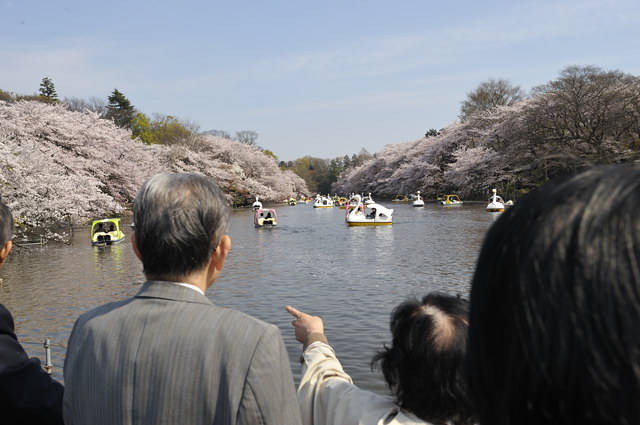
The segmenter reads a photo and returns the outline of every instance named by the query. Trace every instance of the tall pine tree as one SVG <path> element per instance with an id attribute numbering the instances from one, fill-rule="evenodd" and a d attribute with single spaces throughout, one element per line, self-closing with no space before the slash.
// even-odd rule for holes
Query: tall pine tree
<path id="1" fill-rule="evenodd" d="M 135 108 L 122 92 L 116 89 L 112 93 L 108 98 L 108 103 L 107 107 L 106 118 L 114 121 L 114 123 L 120 127 L 127 128 L 131 128 L 131 124 L 136 112 Z"/>
<path id="2" fill-rule="evenodd" d="M 50 78 L 44 77 L 40 85 L 40 96 L 44 98 L 49 102 L 56 102 L 59 100 L 55 88 L 54 84 Z"/>

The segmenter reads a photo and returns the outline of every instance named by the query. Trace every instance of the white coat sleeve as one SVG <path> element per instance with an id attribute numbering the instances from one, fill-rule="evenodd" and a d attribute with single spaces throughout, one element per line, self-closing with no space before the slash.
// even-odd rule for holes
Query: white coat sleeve
<path id="1" fill-rule="evenodd" d="M 361 389 L 354 385 L 350 376 L 344 371 L 333 350 L 327 343 L 317 341 L 310 344 L 305 350 L 303 354 L 302 376 L 298 391 L 298 399 L 300 403 L 303 425 L 344 425 L 367 424 L 384 424 L 395 423 L 399 412 L 391 397 L 386 397 Z"/>

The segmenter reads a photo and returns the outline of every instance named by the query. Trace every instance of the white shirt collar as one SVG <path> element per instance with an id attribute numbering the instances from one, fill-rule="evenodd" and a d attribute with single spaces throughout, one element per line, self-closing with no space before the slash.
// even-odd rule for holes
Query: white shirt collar
<path id="1" fill-rule="evenodd" d="M 188 283 L 178 282 L 174 282 L 175 284 L 189 288 L 194 290 L 202 294 L 203 295 L 205 295 L 203 291 L 198 287 L 194 285 Z"/>

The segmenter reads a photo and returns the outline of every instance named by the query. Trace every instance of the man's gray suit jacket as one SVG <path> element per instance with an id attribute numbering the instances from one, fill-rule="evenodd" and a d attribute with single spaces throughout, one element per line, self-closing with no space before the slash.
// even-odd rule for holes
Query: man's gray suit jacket
<path id="1" fill-rule="evenodd" d="M 211 424 L 264 424 L 283 425 L 300 423 L 300 415 L 288 356 L 278 327 L 231 309 L 216 306 L 205 296 L 192 289 L 171 282 L 147 281 L 134 298 L 104 305 L 80 316 L 70 335 L 64 366 L 65 391 L 63 412 L 66 425 Z"/>

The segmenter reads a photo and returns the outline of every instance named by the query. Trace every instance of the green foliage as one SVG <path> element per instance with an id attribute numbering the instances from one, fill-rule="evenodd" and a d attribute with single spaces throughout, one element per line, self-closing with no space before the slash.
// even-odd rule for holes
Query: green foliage
<path id="1" fill-rule="evenodd" d="M 111 120 L 120 127 L 125 128 L 131 128 L 131 124 L 136 112 L 134 107 L 126 96 L 117 89 L 116 88 L 108 98 L 107 112 L 105 117 Z"/>
<path id="2" fill-rule="evenodd" d="M 191 135 L 191 133 L 177 118 L 170 115 L 165 116 L 159 116 L 156 120 L 151 123 L 151 129 L 155 136 L 156 143 L 168 145 L 186 143 Z"/>
<path id="3" fill-rule="evenodd" d="M 303 179 L 312 193 L 317 193 L 330 194 L 333 183 L 337 182 L 343 172 L 350 168 L 354 168 L 363 164 L 374 157 L 366 149 L 362 149 L 359 154 L 353 154 L 351 158 L 347 155 L 329 160 L 307 156 L 288 162 L 280 161 L 279 166 L 282 169 L 289 169 Z"/>
<path id="4" fill-rule="evenodd" d="M 169 115 L 167 116 L 156 114 L 154 120 L 150 120 L 145 114 L 139 113 L 132 118 L 131 123 L 132 137 L 137 137 L 147 144 L 162 144 L 167 145 L 186 144 L 192 136 L 192 132 L 177 118 Z"/>
<path id="5" fill-rule="evenodd" d="M 56 103 L 54 102 L 53 102 L 48 98 L 44 96 L 37 94 L 32 94 L 30 95 L 16 95 L 16 101 L 35 101 L 43 103 Z"/>
<path id="6" fill-rule="evenodd" d="M 142 113 L 138 113 L 132 118 L 131 122 L 132 138 L 138 138 L 142 141 L 147 144 L 153 144 L 157 143 L 154 138 L 154 135 L 151 129 L 151 124 L 148 116 Z"/>
<path id="7" fill-rule="evenodd" d="M 14 96 L 13 93 L 7 92 L 0 89 L 0 101 L 12 102 L 14 100 Z"/>
<path id="8" fill-rule="evenodd" d="M 318 160 L 318 158 L 313 158 L 309 156 L 304 156 L 306 157 L 299 158 L 294 161 L 292 167 L 289 167 L 293 172 L 304 180 L 311 193 L 315 193 L 318 191 L 317 174 L 314 169 L 313 162 Z"/>
<path id="9" fill-rule="evenodd" d="M 262 150 L 264 154 L 265 154 L 277 160 L 277 156 L 270 150 L 268 149 L 266 149 Z"/>
<path id="10" fill-rule="evenodd" d="M 56 92 L 54 84 L 50 78 L 44 77 L 40 85 L 40 95 L 45 98 L 50 102 L 58 102 L 58 96 Z"/>
<path id="11" fill-rule="evenodd" d="M 440 133 L 438 130 L 431 128 L 433 129 L 429 129 L 425 134 L 425 137 L 434 137 L 440 135 Z"/>

